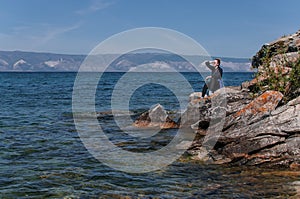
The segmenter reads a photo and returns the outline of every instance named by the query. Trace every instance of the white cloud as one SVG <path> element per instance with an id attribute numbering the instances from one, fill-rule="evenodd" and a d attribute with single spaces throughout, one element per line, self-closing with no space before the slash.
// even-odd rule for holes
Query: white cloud
<path id="1" fill-rule="evenodd" d="M 81 9 L 81 10 L 76 11 L 77 14 L 82 15 L 83 15 L 95 12 L 101 10 L 102 10 L 112 5 L 113 3 L 114 5 L 114 2 L 110 2 L 102 0 L 93 0 L 90 5 L 86 8 Z"/>
<path id="2" fill-rule="evenodd" d="M 55 39 L 62 35 L 79 28 L 81 26 L 81 22 L 75 24 L 67 26 L 61 27 L 49 24 L 41 24 L 43 23 L 35 24 L 31 24 L 24 26 L 17 26 L 12 28 L 10 34 L 4 33 L 0 33 L 0 38 L 1 48 L 4 50 L 24 50 L 35 51 L 41 47 L 48 44 Z"/>
<path id="3" fill-rule="evenodd" d="M 50 41 L 63 34 L 79 28 L 81 25 L 81 23 L 77 23 L 77 24 L 69 26 L 63 27 L 50 27 L 52 26 L 47 27 L 44 33 L 40 35 L 35 36 L 32 38 L 38 41 L 39 41 L 39 45 L 44 44 Z"/>

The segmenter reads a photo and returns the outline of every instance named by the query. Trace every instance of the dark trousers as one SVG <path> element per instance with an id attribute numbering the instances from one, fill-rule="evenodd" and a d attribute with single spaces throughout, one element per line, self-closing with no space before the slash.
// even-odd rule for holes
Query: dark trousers
<path id="1" fill-rule="evenodd" d="M 204 97 L 208 90 L 208 87 L 206 83 L 205 83 L 202 90 L 202 97 Z"/>

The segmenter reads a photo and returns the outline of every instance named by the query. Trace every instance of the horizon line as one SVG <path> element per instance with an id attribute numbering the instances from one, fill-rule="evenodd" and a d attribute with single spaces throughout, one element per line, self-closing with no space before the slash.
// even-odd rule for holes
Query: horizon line
<path id="1" fill-rule="evenodd" d="M 44 54 L 48 54 L 63 55 L 80 56 L 89 56 L 89 54 L 85 54 L 67 53 L 54 52 L 38 51 L 33 51 L 15 50 L 4 50 L 0 49 L 0 52 L 16 52 L 27 53 Z M 228 58 L 245 59 L 251 59 L 251 57 L 240 57 L 222 56 L 218 56 L 212 55 L 214 56 L 209 56 L 207 57 L 218 58 Z M 126 54 L 170 54 L 172 53 L 156 52 L 131 52 L 129 53 Z M 202 56 L 200 55 L 194 55 L 183 54 L 179 56 Z M 123 55 L 121 54 L 96 54 L 99 55 Z"/>

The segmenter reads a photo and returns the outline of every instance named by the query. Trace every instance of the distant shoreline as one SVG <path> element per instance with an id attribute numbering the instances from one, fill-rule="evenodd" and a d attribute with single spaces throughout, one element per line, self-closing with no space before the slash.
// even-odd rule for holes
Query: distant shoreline
<path id="1" fill-rule="evenodd" d="M 83 72 L 75 71 L 0 71 L 0 73 L 128 73 L 124 71 L 109 71 L 105 72 L 91 71 L 81 71 Z M 178 73 L 176 72 L 165 72 L 167 71 L 158 72 L 152 71 L 154 72 L 140 72 L 134 71 L 129 73 Z M 247 71 L 235 71 L 237 72 L 231 71 L 223 72 L 226 73 L 256 73 L 254 70 L 253 72 Z M 200 73 L 198 72 L 186 71 L 188 72 L 178 72 L 181 73 Z M 201 73 L 209 73 L 211 72 L 205 71 L 199 72 Z"/>
<path id="2" fill-rule="evenodd" d="M 114 54 L 93 55 L 89 56 L 85 55 L 71 55 L 65 54 L 43 53 L 16 51 L 0 51 L 0 71 L 16 71 L 41 72 L 39 71 L 56 72 L 75 72 L 79 70 L 82 65 L 88 60 L 89 64 L 85 70 L 93 71 L 94 70 L 105 70 L 113 72 L 119 72 L 132 70 L 136 70 L 139 66 L 144 67 L 142 70 L 151 72 L 160 71 L 160 68 L 165 69 L 171 68 L 179 72 L 196 72 L 197 70 L 204 71 L 209 71 L 206 66 L 202 63 L 206 60 L 211 60 L 218 56 L 185 55 L 181 55 L 161 53 L 129 53 L 121 55 Z M 232 58 L 219 56 L 222 61 L 221 65 L 225 72 L 251 72 L 251 60 L 248 58 Z"/>

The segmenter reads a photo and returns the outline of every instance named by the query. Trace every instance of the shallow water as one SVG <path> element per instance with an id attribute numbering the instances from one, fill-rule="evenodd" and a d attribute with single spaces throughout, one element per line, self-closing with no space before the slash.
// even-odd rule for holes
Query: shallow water
<path id="1" fill-rule="evenodd" d="M 74 125 L 72 110 L 72 92 L 76 73 L 0 73 L 0 150 L 0 198 L 118 198 L 128 196 L 134 198 L 272 198 L 285 198 L 296 193 L 294 187 L 295 181 L 299 181 L 299 174 L 291 172 L 256 168 L 240 167 L 229 168 L 222 166 L 207 165 L 197 162 L 183 162 L 177 161 L 172 164 L 157 171 L 141 174 L 132 174 L 114 170 L 95 159 L 86 149 L 81 141 Z M 167 145 L 176 133 L 176 130 L 164 130 L 158 135 L 148 139 L 134 139 L 125 134 L 118 128 L 110 115 L 105 114 L 98 120 L 112 142 L 123 149 L 134 152 L 145 152 L 154 151 Z M 177 99 L 168 89 L 156 84 L 142 86 L 132 97 L 129 106 L 131 113 L 138 114 L 155 104 L 160 103 L 169 110 L 180 110 Z M 96 95 L 96 111 L 110 111 L 110 103 L 111 93 L 115 84 L 123 73 L 108 73 L 99 85 Z M 224 80 L 226 85 L 238 85 L 243 81 L 251 79 L 252 74 L 246 73 L 224 73 Z M 200 91 L 203 83 L 196 74 L 184 74 L 196 91 Z M 161 76 L 168 81 L 172 79 L 169 73 Z"/>

